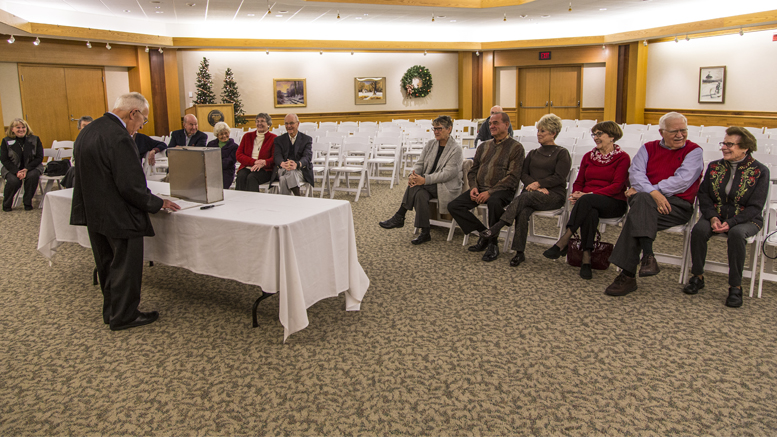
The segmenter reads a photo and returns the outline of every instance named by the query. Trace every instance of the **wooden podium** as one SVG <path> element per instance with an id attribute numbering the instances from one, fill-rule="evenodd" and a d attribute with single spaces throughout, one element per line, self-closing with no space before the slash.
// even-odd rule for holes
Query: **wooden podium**
<path id="1" fill-rule="evenodd" d="M 213 132 L 213 128 L 216 123 L 220 121 L 226 122 L 231 128 L 235 127 L 234 122 L 234 108 L 232 104 L 197 104 L 191 107 L 185 109 L 185 114 L 193 114 L 197 118 L 200 131 L 207 132 Z"/>

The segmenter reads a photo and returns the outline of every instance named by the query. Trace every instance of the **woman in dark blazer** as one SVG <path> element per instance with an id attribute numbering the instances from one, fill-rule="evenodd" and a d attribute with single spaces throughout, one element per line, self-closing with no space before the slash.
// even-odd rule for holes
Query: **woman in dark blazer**
<path id="1" fill-rule="evenodd" d="M 699 209 L 701 216 L 692 231 L 690 248 L 692 264 L 691 272 L 693 275 L 682 291 L 687 294 L 696 294 L 705 286 L 703 275 L 708 241 L 713 234 L 727 234 L 729 273 L 729 293 L 724 305 L 731 307 L 740 307 L 742 303 L 742 294 L 741 283 L 746 253 L 746 239 L 757 234 L 763 226 L 763 209 L 767 198 L 770 179 L 770 173 L 767 167 L 753 158 L 752 153 L 758 149 L 755 137 L 748 130 L 738 127 L 731 127 L 726 130 L 724 141 L 720 143 L 723 159 L 711 162 L 708 167 L 698 192 Z"/>
<path id="2" fill-rule="evenodd" d="M 209 142 L 205 147 L 221 148 L 223 179 L 223 189 L 229 189 L 235 177 L 236 154 L 238 146 L 230 136 L 230 128 L 225 122 L 218 122 L 214 127 L 214 133 L 217 138 Z"/>
<path id="3" fill-rule="evenodd" d="M 20 118 L 16 118 L 10 124 L 5 136 L 0 144 L 0 160 L 2 164 L 1 175 L 5 180 L 5 184 L 3 204 L 3 211 L 11 211 L 14 197 L 23 184 L 25 189 L 23 200 L 24 210 L 32 210 L 32 199 L 37 190 L 39 179 L 44 169 L 42 164 L 43 156 L 43 147 L 39 138 L 35 136 L 26 121 Z"/>

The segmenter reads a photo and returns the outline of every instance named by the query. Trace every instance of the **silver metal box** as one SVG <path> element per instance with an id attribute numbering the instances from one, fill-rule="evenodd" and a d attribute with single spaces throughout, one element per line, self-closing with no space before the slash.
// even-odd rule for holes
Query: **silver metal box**
<path id="1" fill-rule="evenodd" d="M 223 200 L 223 182 L 221 156 L 220 148 L 188 147 L 167 149 L 169 172 L 170 196 L 194 202 L 213 203 Z"/>

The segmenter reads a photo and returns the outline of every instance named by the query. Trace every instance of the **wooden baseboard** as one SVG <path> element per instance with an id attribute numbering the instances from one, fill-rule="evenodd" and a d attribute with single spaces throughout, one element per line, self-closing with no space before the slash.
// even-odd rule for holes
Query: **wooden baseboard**
<path id="1" fill-rule="evenodd" d="M 712 110 L 686 109 L 675 109 L 645 108 L 645 123 L 658 124 L 660 117 L 669 112 L 676 111 L 686 116 L 688 120 L 688 124 L 698 126 L 702 125 L 709 126 L 725 126 L 758 127 L 777 128 L 777 112 L 753 111 L 734 111 Z"/>
<path id="2" fill-rule="evenodd" d="M 458 108 L 451 109 L 410 110 L 406 111 L 399 110 L 395 111 L 375 111 L 353 112 L 332 112 L 310 113 L 297 113 L 301 122 L 327 122 L 360 121 L 389 122 L 393 119 L 408 119 L 412 121 L 416 119 L 433 119 L 442 115 L 447 115 L 455 119 L 458 117 Z M 272 118 L 272 122 L 274 126 L 282 125 L 286 114 L 294 112 L 290 109 L 289 111 L 269 114 Z M 251 128 L 255 127 L 254 122 L 257 114 L 246 114 L 245 117 L 248 122 L 244 125 L 239 125 L 236 127 L 244 127 Z"/>

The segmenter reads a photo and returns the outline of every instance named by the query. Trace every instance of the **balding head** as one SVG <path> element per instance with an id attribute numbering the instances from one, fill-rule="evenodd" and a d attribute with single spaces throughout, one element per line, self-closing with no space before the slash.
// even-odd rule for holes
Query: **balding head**
<path id="1" fill-rule="evenodd" d="M 503 107 L 496 105 L 498 106 L 493 106 L 490 111 L 490 115 L 495 115 L 493 114 L 504 112 L 502 108 Z"/>
<path id="2" fill-rule="evenodd" d="M 295 114 L 291 113 L 286 115 L 284 121 L 286 130 L 288 134 L 292 137 L 296 137 L 299 125 L 299 117 Z"/>
<path id="3" fill-rule="evenodd" d="M 191 114 L 184 115 L 183 121 L 184 129 L 187 136 L 191 136 L 198 131 L 198 121 L 195 116 Z"/>

